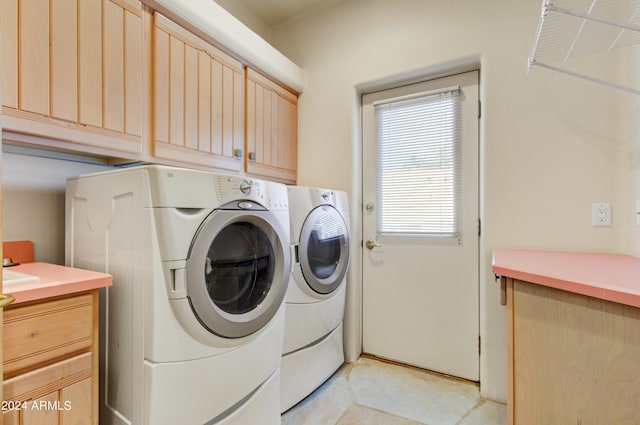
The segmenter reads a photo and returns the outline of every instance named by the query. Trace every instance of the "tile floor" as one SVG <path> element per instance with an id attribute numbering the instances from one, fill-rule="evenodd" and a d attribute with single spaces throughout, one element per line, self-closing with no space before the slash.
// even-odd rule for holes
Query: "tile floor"
<path id="1" fill-rule="evenodd" d="M 506 405 L 481 398 L 477 385 L 467 382 L 448 378 L 417 369 L 393 364 L 362 356 L 356 363 L 344 365 L 326 382 L 307 398 L 282 415 L 282 425 L 502 425 L 506 424 Z"/>

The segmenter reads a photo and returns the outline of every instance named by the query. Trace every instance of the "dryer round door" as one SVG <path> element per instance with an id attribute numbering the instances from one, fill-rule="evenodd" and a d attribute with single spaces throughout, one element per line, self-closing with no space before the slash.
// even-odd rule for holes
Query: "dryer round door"
<path id="1" fill-rule="evenodd" d="M 201 324 L 211 332 L 222 337 L 237 338 L 249 335 L 260 329 L 276 314 L 285 297 L 290 269 L 290 255 L 287 236 L 270 211 L 240 211 L 216 210 L 210 214 L 200 227 L 191 246 L 187 266 L 187 295 L 193 310 Z"/>
<path id="2" fill-rule="evenodd" d="M 302 273 L 308 285 L 316 292 L 322 294 L 328 294 L 337 289 L 346 274 L 349 260 L 349 235 L 347 226 L 341 214 L 331 205 L 321 205 L 312 210 L 306 218 L 301 230 L 298 249 L 298 255 Z"/>

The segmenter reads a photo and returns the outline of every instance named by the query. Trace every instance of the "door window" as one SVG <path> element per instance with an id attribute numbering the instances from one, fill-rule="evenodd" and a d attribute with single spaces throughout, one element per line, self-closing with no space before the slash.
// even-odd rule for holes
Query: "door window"
<path id="1" fill-rule="evenodd" d="M 421 93 L 410 96 L 403 96 L 374 103 L 375 111 L 377 143 L 377 174 L 378 234 L 405 234 L 458 236 L 460 224 L 461 172 L 460 98 L 458 86 L 440 91 Z"/>
<path id="2" fill-rule="evenodd" d="M 263 301 L 269 292 L 274 277 L 275 261 L 273 249 L 269 239 L 265 232 L 253 223 L 245 222 L 235 222 L 222 229 L 212 242 L 208 250 L 204 272 L 207 291 L 212 301 L 222 310 L 231 314 L 243 314 L 253 309 Z"/>

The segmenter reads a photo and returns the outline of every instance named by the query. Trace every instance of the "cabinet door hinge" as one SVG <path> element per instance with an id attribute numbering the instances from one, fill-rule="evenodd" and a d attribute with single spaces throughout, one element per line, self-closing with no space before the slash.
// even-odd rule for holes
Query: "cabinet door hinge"
<path id="1" fill-rule="evenodd" d="M 478 353 L 481 354 L 481 337 L 479 334 L 478 339 Z"/>
<path id="2" fill-rule="evenodd" d="M 481 220 L 479 217 L 478 222 L 478 236 L 481 236 Z"/>
<path id="3" fill-rule="evenodd" d="M 478 119 L 482 118 L 481 117 L 481 102 L 482 101 L 478 100 Z"/>

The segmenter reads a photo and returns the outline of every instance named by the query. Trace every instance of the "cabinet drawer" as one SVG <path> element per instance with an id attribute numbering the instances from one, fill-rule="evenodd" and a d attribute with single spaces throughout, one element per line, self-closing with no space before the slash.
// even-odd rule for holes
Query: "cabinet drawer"
<path id="1" fill-rule="evenodd" d="M 7 309 L 4 314 L 4 330 L 3 343 L 4 357 L 3 364 L 5 377 L 16 371 L 50 361 L 65 355 L 83 350 L 90 350 L 93 343 L 93 297 L 89 294 L 77 296 L 42 303 L 16 307 Z"/>

